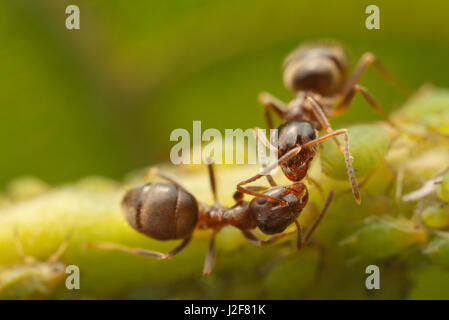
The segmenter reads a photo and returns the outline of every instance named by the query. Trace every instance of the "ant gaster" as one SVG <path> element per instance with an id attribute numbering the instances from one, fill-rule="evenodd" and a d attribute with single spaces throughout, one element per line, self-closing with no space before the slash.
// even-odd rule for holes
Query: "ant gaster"
<path id="1" fill-rule="evenodd" d="M 316 144 L 332 137 L 345 158 L 347 170 L 355 200 L 360 203 L 360 196 L 352 165 L 352 158 L 349 152 L 347 129 L 342 129 L 334 131 L 329 124 L 328 118 L 338 115 L 347 110 L 356 92 L 360 92 L 377 113 L 381 114 L 389 123 L 388 117 L 366 89 L 357 83 L 368 65 L 373 64 L 388 80 L 397 84 L 388 71 L 383 67 L 372 53 L 365 53 L 358 63 L 353 74 L 348 79 L 348 61 L 346 53 L 341 46 L 331 42 L 319 42 L 303 45 L 291 53 L 285 60 L 283 68 L 283 80 L 286 87 L 294 92 L 295 96 L 293 100 L 286 104 L 265 91 L 259 95 L 259 100 L 263 104 L 267 128 L 272 130 L 273 126 L 270 110 L 274 111 L 284 122 L 278 129 L 278 146 L 274 146 L 266 140 L 262 139 L 266 146 L 278 152 L 279 160 L 260 174 L 241 182 L 237 187 L 238 191 L 257 196 L 262 195 L 241 186 L 259 179 L 279 164 L 286 177 L 292 181 L 300 181 L 305 177 L 311 161 L 316 153 Z M 324 128 L 329 134 L 317 138 L 317 132 Z M 344 135 L 344 148 L 335 137 L 339 135 Z"/>
<path id="2" fill-rule="evenodd" d="M 223 207 L 217 197 L 216 186 L 213 165 L 209 161 L 208 166 L 211 187 L 214 200 L 214 204 L 210 205 L 196 200 L 187 190 L 176 181 L 155 168 L 150 169 L 150 173 L 165 180 L 170 183 L 146 183 L 133 188 L 126 193 L 122 201 L 122 206 L 127 220 L 133 228 L 149 237 L 160 240 L 182 240 L 181 244 L 168 253 L 164 253 L 138 248 L 132 248 L 109 242 L 91 244 L 91 247 L 109 250 L 116 250 L 157 259 L 169 259 L 176 255 L 189 244 L 195 229 L 209 229 L 213 231 L 203 270 L 203 274 L 210 274 L 213 268 L 215 253 L 215 236 L 226 225 L 237 227 L 248 240 L 258 245 L 270 244 L 297 231 L 297 246 L 299 250 L 306 245 L 310 237 L 324 216 L 334 195 L 331 190 L 324 206 L 317 219 L 303 237 L 301 227 L 296 220 L 308 201 L 308 192 L 306 187 L 301 181 L 285 187 L 276 186 L 269 189 L 262 187 L 252 187 L 256 190 L 265 190 L 264 194 L 277 199 L 282 199 L 284 204 L 262 198 L 254 198 L 249 202 L 243 200 L 243 194 L 237 192 L 233 195 L 236 203 L 233 207 Z M 266 239 L 260 239 L 251 231 L 257 227 L 264 233 L 272 236 Z M 285 230 L 294 221 L 297 228 Z"/>

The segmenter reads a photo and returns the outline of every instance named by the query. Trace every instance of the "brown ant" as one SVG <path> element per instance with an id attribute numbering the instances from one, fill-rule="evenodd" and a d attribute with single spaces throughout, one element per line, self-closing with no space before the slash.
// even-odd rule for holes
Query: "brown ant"
<path id="1" fill-rule="evenodd" d="M 138 248 L 132 248 L 113 243 L 100 243 L 90 244 L 91 247 L 109 250 L 116 250 L 157 259 L 169 259 L 176 255 L 189 244 L 195 229 L 212 229 L 212 235 L 202 274 L 211 274 L 215 258 L 215 236 L 225 226 L 230 225 L 240 229 L 243 235 L 251 242 L 261 246 L 270 244 L 297 231 L 297 246 L 299 250 L 307 244 L 312 234 L 326 213 L 334 194 L 332 189 L 329 194 L 322 210 L 314 223 L 303 237 L 301 227 L 297 221 L 298 217 L 308 201 L 308 192 L 306 187 L 301 181 L 285 187 L 281 186 L 276 186 L 269 189 L 262 187 L 253 187 L 254 190 L 264 190 L 264 195 L 278 199 L 282 199 L 283 204 L 279 205 L 278 200 L 272 201 L 262 198 L 254 198 L 250 201 L 243 201 L 243 193 L 237 192 L 233 195 L 236 203 L 233 207 L 224 207 L 217 198 L 216 185 L 213 164 L 209 160 L 208 167 L 211 188 L 215 204 L 211 205 L 198 201 L 181 185 L 176 181 L 154 167 L 149 170 L 151 174 L 166 180 L 171 183 L 146 183 L 133 188 L 126 193 L 122 201 L 122 206 L 127 220 L 133 228 L 149 237 L 160 240 L 171 240 L 182 239 L 181 244 L 168 253 L 164 253 Z M 257 227 L 264 233 L 272 236 L 266 239 L 260 239 L 251 231 Z M 297 228 L 285 230 L 294 221 Z"/>
<path id="2" fill-rule="evenodd" d="M 285 86 L 295 93 L 295 98 L 287 104 L 284 103 L 265 91 L 259 95 L 259 100 L 264 106 L 264 113 L 268 129 L 272 129 L 273 125 L 270 110 L 274 110 L 284 123 L 278 127 L 278 147 L 274 146 L 264 138 L 263 142 L 266 146 L 276 151 L 280 157 L 275 164 L 261 173 L 238 184 L 237 189 L 241 192 L 259 197 L 264 195 L 241 187 L 260 178 L 279 165 L 288 179 L 296 182 L 305 178 L 311 161 L 316 153 L 316 144 L 332 137 L 345 157 L 347 170 L 355 200 L 360 203 L 360 196 L 352 165 L 352 158 L 349 151 L 348 143 L 349 139 L 346 128 L 334 131 L 329 124 L 328 118 L 338 115 L 347 110 L 356 92 L 360 92 L 372 107 L 390 123 L 387 115 L 365 88 L 357 84 L 362 74 L 368 65 L 372 64 L 389 80 L 397 84 L 388 71 L 383 67 L 372 53 L 365 53 L 358 63 L 353 74 L 347 80 L 348 66 L 347 55 L 341 46 L 330 42 L 321 42 L 302 45 L 288 56 L 285 60 L 283 68 L 283 79 Z M 344 134 L 344 149 L 335 136 Z M 329 134 L 317 138 L 317 132 L 324 128 Z M 266 196 L 270 200 L 275 200 Z"/>

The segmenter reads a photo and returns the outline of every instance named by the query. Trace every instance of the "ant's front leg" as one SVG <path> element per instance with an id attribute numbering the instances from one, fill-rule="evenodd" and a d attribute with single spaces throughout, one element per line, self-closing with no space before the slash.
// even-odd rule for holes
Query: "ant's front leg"
<path id="1" fill-rule="evenodd" d="M 241 231 L 245 238 L 250 241 L 250 242 L 260 246 L 263 246 L 271 244 L 285 237 L 295 233 L 297 232 L 297 229 L 291 229 L 293 230 L 284 231 L 283 233 L 277 234 L 269 238 L 265 239 L 260 239 L 249 230 L 243 230 Z"/>
<path id="2" fill-rule="evenodd" d="M 264 107 L 264 112 L 267 128 L 269 130 L 273 129 L 273 123 L 270 112 L 270 109 L 273 109 L 278 115 L 281 119 L 284 119 L 285 113 L 287 109 L 287 105 L 269 93 L 265 92 L 261 92 L 263 93 L 260 93 L 258 99 L 260 102 Z"/>
<path id="3" fill-rule="evenodd" d="M 311 109 L 316 118 L 319 122 L 322 127 L 329 133 L 333 132 L 333 130 L 330 125 L 329 121 L 323 110 L 323 108 L 319 102 L 312 96 L 308 94 L 307 99 L 310 104 L 311 108 Z M 334 137 L 333 139 L 335 142 L 340 151 L 344 156 L 345 153 L 344 149 L 343 147 L 338 140 Z M 353 160 L 351 157 L 351 161 Z"/>
<path id="4" fill-rule="evenodd" d="M 287 203 L 283 200 L 274 198 L 270 196 L 257 192 L 253 191 L 248 188 L 242 186 L 250 183 L 259 179 L 265 176 L 270 173 L 273 169 L 282 164 L 286 162 L 295 156 L 301 151 L 301 147 L 297 146 L 286 153 L 279 159 L 274 163 L 263 170 L 259 173 L 252 177 L 241 182 L 237 186 L 237 190 L 242 193 L 248 194 L 257 197 L 262 198 L 279 203 L 279 204 L 284 205 Z"/>
<path id="5" fill-rule="evenodd" d="M 303 148 L 309 147 L 324 141 L 328 139 L 333 138 L 339 135 L 344 135 L 344 154 L 347 172 L 350 182 L 352 191 L 355 199 L 358 204 L 362 203 L 361 202 L 360 194 L 359 190 L 355 176 L 354 171 L 352 164 L 352 157 L 349 151 L 349 136 L 346 129 L 340 129 L 332 132 L 323 136 L 317 138 L 300 146 Z"/>

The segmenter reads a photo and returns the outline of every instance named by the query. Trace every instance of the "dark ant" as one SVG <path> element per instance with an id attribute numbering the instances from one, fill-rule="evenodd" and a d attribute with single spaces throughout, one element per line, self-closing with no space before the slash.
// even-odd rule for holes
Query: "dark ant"
<path id="1" fill-rule="evenodd" d="M 333 130 L 327 118 L 341 114 L 347 110 L 356 92 L 360 92 L 372 107 L 390 123 L 387 115 L 366 89 L 357 83 L 368 65 L 372 64 L 391 82 L 398 84 L 372 53 L 365 53 L 358 63 L 353 74 L 346 81 L 348 70 L 348 61 L 346 53 L 341 46 L 330 42 L 321 42 L 302 45 L 288 56 L 285 60 L 283 68 L 283 78 L 285 86 L 295 93 L 295 99 L 286 104 L 265 91 L 259 95 L 259 100 L 263 104 L 267 128 L 272 130 L 273 126 L 270 110 L 274 110 L 284 123 L 278 127 L 278 147 L 263 139 L 264 144 L 271 149 L 276 151 L 280 157 L 274 165 L 267 168 L 261 173 L 238 184 L 237 189 L 241 192 L 259 197 L 264 195 L 241 187 L 260 178 L 279 165 L 288 179 L 296 182 L 305 178 L 311 161 L 316 153 L 316 144 L 332 137 L 345 158 L 347 170 L 354 196 L 357 203 L 361 201 L 359 192 L 352 165 L 352 158 L 349 151 L 347 129 Z M 329 134 L 317 138 L 317 132 L 324 128 Z M 344 135 L 344 149 L 335 136 Z M 274 199 L 264 196 L 268 199 L 274 201 Z"/>
<path id="2" fill-rule="evenodd" d="M 164 253 L 138 248 L 132 248 L 113 243 L 100 243 L 90 244 L 91 247 L 110 250 L 116 250 L 157 259 L 169 259 L 176 255 L 189 244 L 195 229 L 212 229 L 212 235 L 202 274 L 211 274 L 215 258 L 215 236 L 225 226 L 230 225 L 240 229 L 245 238 L 251 242 L 261 246 L 273 243 L 297 231 L 297 245 L 298 249 L 305 247 L 314 231 L 326 213 L 334 194 L 332 189 L 329 194 L 322 210 L 314 223 L 303 238 L 301 227 L 297 221 L 298 217 L 308 201 L 308 192 L 306 187 L 301 181 L 285 187 L 277 186 L 268 189 L 264 187 L 251 187 L 260 191 L 265 189 L 264 194 L 281 199 L 285 203 L 279 206 L 278 199 L 274 202 L 263 198 L 255 198 L 248 202 L 243 200 L 243 193 L 235 192 L 234 197 L 236 204 L 231 207 L 224 207 L 217 198 L 216 185 L 213 164 L 209 160 L 208 167 L 211 188 L 215 204 L 209 205 L 196 200 L 186 189 L 173 179 L 155 168 L 150 169 L 151 174 L 166 180 L 171 183 L 146 183 L 129 190 L 125 195 L 122 201 L 122 206 L 127 220 L 134 229 L 152 238 L 160 240 L 170 240 L 183 239 L 180 245 L 168 253 Z M 251 231 L 257 227 L 264 233 L 272 236 L 266 239 L 260 239 Z M 294 221 L 297 228 L 284 231 Z"/>

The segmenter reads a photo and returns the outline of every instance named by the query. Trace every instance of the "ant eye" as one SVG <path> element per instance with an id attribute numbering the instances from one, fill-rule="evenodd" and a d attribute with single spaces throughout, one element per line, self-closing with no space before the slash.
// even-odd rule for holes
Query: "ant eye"
<path id="1" fill-rule="evenodd" d="M 257 203 L 260 205 L 262 205 L 266 203 L 267 201 L 267 199 L 263 198 L 257 198 Z"/>
<path id="2" fill-rule="evenodd" d="M 303 203 L 307 202 L 308 198 L 308 195 L 307 194 L 303 196 L 301 200 L 301 203 Z"/>

